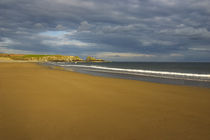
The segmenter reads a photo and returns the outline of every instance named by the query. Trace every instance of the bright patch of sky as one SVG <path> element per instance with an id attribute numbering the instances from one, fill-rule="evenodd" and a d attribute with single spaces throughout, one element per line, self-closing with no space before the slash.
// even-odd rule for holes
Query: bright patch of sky
<path id="1" fill-rule="evenodd" d="M 59 37 L 63 36 L 69 32 L 63 31 L 47 31 L 45 32 L 40 33 L 40 35 L 48 36 L 55 37 Z"/>

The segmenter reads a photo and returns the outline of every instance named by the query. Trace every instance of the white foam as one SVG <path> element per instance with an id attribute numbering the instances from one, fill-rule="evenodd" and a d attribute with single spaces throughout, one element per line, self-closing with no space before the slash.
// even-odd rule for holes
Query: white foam
<path id="1" fill-rule="evenodd" d="M 154 71 L 150 70 L 134 69 L 128 69 L 116 68 L 106 67 L 91 65 L 90 66 L 84 65 L 59 65 L 62 66 L 71 66 L 76 67 L 91 68 L 104 70 L 117 71 L 129 72 L 138 73 L 147 74 L 160 75 L 164 75 L 162 76 L 166 75 L 173 76 L 190 77 L 205 78 L 209 79 L 210 81 L 210 74 L 203 74 L 187 73 L 174 72 L 162 71 Z"/>

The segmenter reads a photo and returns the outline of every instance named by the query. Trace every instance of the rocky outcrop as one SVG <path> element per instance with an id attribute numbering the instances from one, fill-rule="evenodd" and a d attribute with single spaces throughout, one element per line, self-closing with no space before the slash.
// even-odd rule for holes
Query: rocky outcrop
<path id="1" fill-rule="evenodd" d="M 104 62 L 104 60 L 102 59 L 97 59 L 94 57 L 89 56 L 86 58 L 86 62 Z"/>

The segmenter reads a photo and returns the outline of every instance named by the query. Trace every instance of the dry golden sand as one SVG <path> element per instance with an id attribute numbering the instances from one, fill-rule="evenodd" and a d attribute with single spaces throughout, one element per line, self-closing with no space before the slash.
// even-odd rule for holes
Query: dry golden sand
<path id="1" fill-rule="evenodd" d="M 46 67 L 31 63 L 0 63 L 0 140 L 141 140 L 194 140 L 210 140 L 210 89 L 206 88 L 168 85 L 145 82 L 99 77 L 59 70 L 50 69 Z"/>

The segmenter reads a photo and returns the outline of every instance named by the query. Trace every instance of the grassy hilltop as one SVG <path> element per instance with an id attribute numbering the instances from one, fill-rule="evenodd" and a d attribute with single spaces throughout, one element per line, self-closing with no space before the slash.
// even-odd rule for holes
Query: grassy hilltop
<path id="1" fill-rule="evenodd" d="M 93 57 L 88 56 L 85 61 L 78 56 L 72 56 L 56 55 L 48 55 L 32 54 L 0 54 L 0 57 L 8 58 L 14 60 L 21 60 L 28 61 L 45 62 L 103 62 L 105 61 L 101 59 L 97 59 Z"/>

